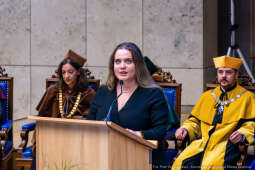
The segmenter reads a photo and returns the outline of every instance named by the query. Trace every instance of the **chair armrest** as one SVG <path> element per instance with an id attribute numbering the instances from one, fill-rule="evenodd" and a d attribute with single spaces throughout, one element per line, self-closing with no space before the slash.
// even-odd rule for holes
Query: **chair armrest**
<path id="1" fill-rule="evenodd" d="M 1 145 L 3 141 L 3 140 L 7 140 L 8 136 L 8 133 L 12 126 L 12 120 L 9 120 L 5 122 L 5 123 L 1 125 L 0 135 Z"/>
<path id="2" fill-rule="evenodd" d="M 12 125 L 12 120 L 7 120 L 6 122 L 1 125 L 1 131 L 7 131 L 7 132 L 11 129 Z"/>
<path id="3" fill-rule="evenodd" d="M 21 140 L 21 142 L 17 149 L 18 154 L 21 156 L 22 152 L 26 149 L 29 137 L 29 132 L 33 131 L 35 128 L 36 124 L 34 121 L 33 123 L 29 123 L 22 126 L 22 129 L 20 134 Z"/>
<path id="4" fill-rule="evenodd" d="M 9 136 L 8 133 L 12 127 L 12 120 L 9 120 L 7 121 L 3 124 L 1 125 L 0 136 L 1 153 L 2 157 L 5 155 L 5 147 L 7 143 L 8 137 Z"/>
<path id="5" fill-rule="evenodd" d="M 238 160 L 237 165 L 238 169 L 242 169 L 242 167 L 243 167 L 245 163 L 247 158 L 247 153 L 248 155 L 247 150 L 248 147 L 245 143 L 245 141 L 241 142 L 240 142 L 238 146 L 239 148 L 240 155 L 240 159 Z"/>
<path id="6" fill-rule="evenodd" d="M 22 130 L 27 131 L 31 131 L 35 129 L 36 123 L 34 122 L 30 123 L 29 123 L 22 126 Z"/>
<path id="7" fill-rule="evenodd" d="M 186 148 L 189 143 L 189 139 L 188 135 L 182 140 L 177 140 L 176 145 L 176 147 L 178 151 L 177 155 L 178 155 Z"/>
<path id="8" fill-rule="evenodd" d="M 176 157 L 184 150 L 189 143 L 189 139 L 188 135 L 183 139 L 185 140 L 180 140 L 176 139 L 175 134 L 175 133 L 177 129 L 173 129 L 173 130 L 167 132 L 167 134 L 165 138 L 165 140 L 168 140 L 175 141 L 175 149 L 176 149 L 178 153 L 177 153 Z"/>
<path id="9" fill-rule="evenodd" d="M 173 129 L 172 129 L 168 131 L 167 132 L 165 139 L 166 140 L 172 140 L 170 141 L 176 140 L 175 135 L 175 133 L 177 129 L 175 128 Z"/>

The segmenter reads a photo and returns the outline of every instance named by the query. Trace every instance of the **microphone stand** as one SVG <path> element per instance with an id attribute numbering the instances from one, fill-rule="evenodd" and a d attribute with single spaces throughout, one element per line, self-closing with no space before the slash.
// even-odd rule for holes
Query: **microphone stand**
<path id="1" fill-rule="evenodd" d="M 121 90 L 119 95 L 118 95 L 116 99 L 113 100 L 110 106 L 108 111 L 107 116 L 107 117 L 103 120 L 107 122 L 110 121 L 110 118 L 112 110 L 113 105 L 122 94 L 123 90 L 122 91 L 123 86 L 123 82 L 124 84 L 123 80 L 120 80 L 120 89 L 121 87 L 120 91 Z"/>
<path id="2" fill-rule="evenodd" d="M 234 0 L 231 0 L 231 31 L 231 44 L 228 49 L 227 54 L 227 56 L 233 55 L 233 57 L 235 56 L 235 52 L 237 52 L 238 56 L 243 60 L 244 67 L 245 69 L 252 81 L 252 83 L 255 83 L 255 79 L 247 63 L 243 54 L 240 49 L 238 44 L 236 42 L 236 32 L 235 32 L 238 28 L 240 26 L 235 23 L 235 4 Z"/>

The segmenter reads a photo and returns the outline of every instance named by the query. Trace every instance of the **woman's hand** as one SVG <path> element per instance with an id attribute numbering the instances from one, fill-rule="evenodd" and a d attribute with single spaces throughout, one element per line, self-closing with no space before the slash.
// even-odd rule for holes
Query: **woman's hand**
<path id="1" fill-rule="evenodd" d="M 135 135 L 143 138 L 143 136 L 141 132 L 142 131 L 136 131 L 129 129 L 125 129 L 134 134 L 135 134 Z"/>

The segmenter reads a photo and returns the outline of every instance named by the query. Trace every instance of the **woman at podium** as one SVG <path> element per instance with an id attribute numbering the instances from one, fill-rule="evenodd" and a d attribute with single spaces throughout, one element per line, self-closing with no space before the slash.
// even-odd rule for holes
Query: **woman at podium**
<path id="1" fill-rule="evenodd" d="M 71 50 L 69 50 L 60 63 L 58 69 L 58 73 L 59 81 L 55 84 L 49 86 L 40 101 L 35 110 L 38 110 L 39 116 L 48 117 L 68 118 L 83 119 L 88 113 L 90 105 L 94 96 L 95 92 L 94 90 L 88 87 L 88 81 L 86 77 L 85 71 L 82 67 L 86 61 L 86 59 L 80 56 Z M 34 158 L 31 168 L 31 170 L 35 169 L 35 160 Z M 32 140 L 32 143 L 35 148 L 35 133 Z"/>
<path id="2" fill-rule="evenodd" d="M 109 74 L 105 85 L 101 86 L 93 99 L 87 119 L 90 120 L 100 120 L 111 121 L 127 129 L 133 133 L 148 140 L 159 140 L 159 146 L 157 150 L 153 150 L 152 155 L 152 161 L 153 169 L 159 170 L 159 167 L 167 167 L 165 159 L 165 151 L 161 142 L 164 138 L 168 125 L 168 108 L 164 94 L 160 87 L 156 84 L 150 75 L 143 60 L 143 56 L 139 48 L 134 43 L 128 42 L 124 42 L 117 46 L 110 57 L 109 66 Z"/>

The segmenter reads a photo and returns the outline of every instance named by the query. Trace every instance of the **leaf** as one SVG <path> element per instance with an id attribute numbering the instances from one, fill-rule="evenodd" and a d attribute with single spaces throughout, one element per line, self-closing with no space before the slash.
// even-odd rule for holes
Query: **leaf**
<path id="1" fill-rule="evenodd" d="M 56 170 L 58 170 L 58 166 L 56 162 L 55 161 L 55 166 Z"/>

